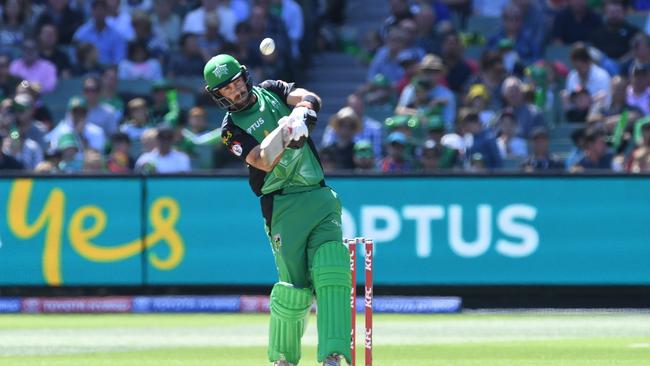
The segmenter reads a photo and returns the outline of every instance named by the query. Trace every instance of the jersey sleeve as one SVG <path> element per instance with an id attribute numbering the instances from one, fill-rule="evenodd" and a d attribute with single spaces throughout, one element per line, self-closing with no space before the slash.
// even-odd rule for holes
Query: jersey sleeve
<path id="1" fill-rule="evenodd" d="M 236 157 L 245 162 L 247 156 L 253 148 L 259 144 L 254 137 L 247 133 L 232 122 L 228 116 L 226 116 L 222 125 L 221 136 L 222 141 L 226 146 L 228 151 Z"/>
<path id="2" fill-rule="evenodd" d="M 266 80 L 258 85 L 260 87 L 269 91 L 270 91 L 279 96 L 281 100 L 285 102 L 286 105 L 289 105 L 287 101 L 289 95 L 295 88 L 295 83 L 288 83 L 284 81 L 280 80 Z"/>

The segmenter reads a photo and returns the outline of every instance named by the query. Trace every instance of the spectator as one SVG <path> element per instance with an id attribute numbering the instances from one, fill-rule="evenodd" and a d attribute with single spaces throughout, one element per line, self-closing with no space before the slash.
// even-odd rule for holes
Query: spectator
<path id="1" fill-rule="evenodd" d="M 100 78 L 93 76 L 89 76 L 84 79 L 82 84 L 83 90 L 83 95 L 87 104 L 88 112 L 88 120 L 100 127 L 101 127 L 105 135 L 109 136 L 116 132 L 121 118 L 121 113 L 109 104 L 101 101 L 100 97 L 101 85 Z"/>
<path id="2" fill-rule="evenodd" d="M 490 99 L 490 96 L 484 84 L 473 84 L 465 97 L 465 106 L 478 113 L 482 126 L 488 128 L 495 118 L 496 114 L 494 110 L 487 107 Z"/>
<path id="3" fill-rule="evenodd" d="M 542 127 L 538 127 L 531 132 L 531 136 L 529 142 L 532 152 L 532 153 L 522 165 L 523 170 L 527 172 L 542 171 L 556 170 L 556 171 L 564 169 L 564 163 L 557 157 L 551 154 L 549 147 L 549 140 L 548 131 Z"/>
<path id="4" fill-rule="evenodd" d="M 4 154 L 3 149 L 0 149 L 0 171 L 13 170 L 23 170 L 24 166 L 17 160 L 13 157 L 9 155 Z M 4 141 L 7 137 L 1 134 L 0 135 L 0 146 L 4 146 Z"/>
<path id="5" fill-rule="evenodd" d="M 0 13 L 0 49 L 7 50 L 17 50 L 22 45 L 25 35 L 29 34 L 29 23 L 31 14 L 31 8 L 26 1 L 18 0 L 5 0 Z"/>
<path id="6" fill-rule="evenodd" d="M 215 153 L 219 153 L 219 163 L 221 164 L 226 158 L 225 153 L 225 149 L 221 148 L 224 144 L 221 144 L 221 129 L 210 129 L 208 125 L 206 111 L 201 107 L 194 107 L 189 110 L 187 127 L 182 129 L 181 132 L 183 139 L 180 143 L 180 149 L 185 152 L 191 157 L 192 168 L 203 169 L 209 169 L 214 168 Z"/>
<path id="7" fill-rule="evenodd" d="M 626 12 L 626 7 L 622 0 L 605 0 L 604 15 L 605 23 L 591 33 L 589 39 L 592 45 L 601 51 L 611 59 L 618 61 L 629 54 L 631 41 L 639 30 L 637 27 L 627 22 L 625 18 Z"/>
<path id="8" fill-rule="evenodd" d="M 574 69 L 570 71 L 566 81 L 565 99 L 569 94 L 580 86 L 584 86 L 589 92 L 595 101 L 603 99 L 603 105 L 608 106 L 611 102 L 611 78 L 607 72 L 593 62 L 588 49 L 583 43 L 577 43 L 573 45 L 571 52 L 571 59 Z"/>
<path id="9" fill-rule="evenodd" d="M 337 154 L 334 146 L 323 147 L 319 152 L 320 162 L 324 172 L 327 174 L 331 173 L 337 170 L 336 166 Z"/>
<path id="10" fill-rule="evenodd" d="M 566 113 L 566 118 L 568 122 L 572 122 L 583 123 L 588 121 L 588 117 L 592 108 L 592 101 L 591 97 L 589 93 L 585 88 L 580 87 L 571 92 L 570 97 L 570 105 Z"/>
<path id="11" fill-rule="evenodd" d="M 578 128 L 572 132 L 570 136 L 572 141 L 574 145 L 570 152 L 565 161 L 565 168 L 570 171 L 585 155 L 586 142 L 585 138 L 586 132 L 586 128 Z"/>
<path id="12" fill-rule="evenodd" d="M 132 23 L 131 14 L 125 7 L 121 7 L 121 0 L 105 0 L 107 12 L 106 23 L 118 32 L 125 41 L 129 42 L 133 41 L 135 35 Z"/>
<path id="13" fill-rule="evenodd" d="M 440 151 L 435 147 L 439 145 L 435 141 L 431 140 L 426 140 L 423 145 L 420 152 L 419 157 L 419 168 L 420 172 L 425 173 L 430 173 L 435 172 L 440 170 L 439 162 L 440 158 Z"/>
<path id="14" fill-rule="evenodd" d="M 496 18 L 501 16 L 503 8 L 505 7 L 510 0 L 472 0 L 473 10 L 473 15 L 477 16 L 490 17 Z"/>
<path id="15" fill-rule="evenodd" d="M 457 164 L 458 156 L 458 151 L 447 146 L 442 142 L 445 135 L 445 130 L 444 123 L 439 116 L 433 116 L 426 122 L 425 126 L 427 134 L 425 143 L 423 146 L 427 148 L 435 150 L 435 154 L 426 157 L 432 159 L 435 157 L 435 164 L 436 169 L 451 169 Z M 433 161 L 429 161 L 426 163 L 433 163 Z M 430 146 L 427 147 L 427 142 Z M 433 154 L 430 151 L 429 154 Z"/>
<path id="16" fill-rule="evenodd" d="M 82 172 L 87 173 L 101 173 L 106 171 L 105 162 L 102 154 L 94 150 L 89 149 L 84 152 Z"/>
<path id="17" fill-rule="evenodd" d="M 72 74 L 78 77 L 93 74 L 98 74 L 102 73 L 104 68 L 102 66 L 99 62 L 99 55 L 94 45 L 90 43 L 78 43 L 75 48 L 76 58 L 76 63 L 73 65 Z"/>
<path id="18" fill-rule="evenodd" d="M 187 172 L 190 170 L 190 162 L 189 157 L 185 153 L 178 151 L 173 147 L 174 141 L 174 131 L 168 127 L 158 128 L 156 140 L 158 145 L 151 152 L 147 152 L 141 155 L 137 160 L 135 166 L 136 171 L 147 173 L 156 173 L 161 174 Z"/>
<path id="19" fill-rule="evenodd" d="M 9 56 L 0 54 L 0 100 L 4 98 L 11 97 L 13 96 L 15 88 L 21 81 L 21 79 L 14 76 L 9 72 L 10 60 Z"/>
<path id="20" fill-rule="evenodd" d="M 525 100 L 523 90 L 524 85 L 517 77 L 508 77 L 504 82 L 502 88 L 502 93 L 506 106 L 511 107 L 518 123 L 517 128 L 517 136 L 525 138 L 528 138 L 533 128 L 546 126 L 546 122 L 543 115 L 539 109 Z"/>
<path id="21" fill-rule="evenodd" d="M 123 174 L 131 172 L 135 166 L 135 162 L 130 154 L 131 148 L 131 142 L 128 135 L 119 131 L 111 136 L 111 149 L 107 161 L 107 170 L 113 173 Z"/>
<path id="22" fill-rule="evenodd" d="M 223 1 L 217 0 L 201 0 L 201 6 L 197 9 L 187 14 L 184 19 L 182 29 L 182 33 L 192 33 L 197 35 L 201 35 L 205 33 L 205 16 L 209 13 L 216 13 L 219 18 L 219 28 L 222 36 L 229 41 L 235 41 L 234 31 L 237 19 L 233 11 Z"/>
<path id="23" fill-rule="evenodd" d="M 126 134 L 130 140 L 134 142 L 131 147 L 130 155 L 139 156 L 141 153 L 140 139 L 145 130 L 149 128 L 153 125 L 148 109 L 147 102 L 142 98 L 134 98 L 128 102 L 128 112 L 129 118 L 125 123 L 120 126 L 120 132 Z"/>
<path id="24" fill-rule="evenodd" d="M 152 152 L 156 148 L 157 144 L 157 136 L 158 132 L 156 128 L 147 128 L 142 134 L 140 140 L 141 145 L 142 149 L 141 149 L 143 154 L 145 153 Z"/>
<path id="25" fill-rule="evenodd" d="M 74 172 L 80 172 L 83 167 L 83 155 L 80 154 L 80 149 L 77 136 L 71 132 L 67 132 L 62 134 L 57 138 L 55 146 L 61 157 L 61 159 L 58 165 L 58 169 L 63 172 L 69 173 Z"/>
<path id="26" fill-rule="evenodd" d="M 304 22 L 302 9 L 295 0 L 270 0 L 271 11 L 276 17 L 281 18 L 284 23 L 290 43 L 290 50 L 291 54 L 294 59 L 299 59 L 300 55 L 300 42 L 302 41 L 304 33 Z"/>
<path id="27" fill-rule="evenodd" d="M 361 120 L 351 107 L 344 107 L 337 112 L 329 121 L 329 126 L 334 132 L 334 136 L 329 147 L 336 152 L 335 165 L 336 169 L 354 169 L 354 138 L 361 130 Z"/>
<path id="28" fill-rule="evenodd" d="M 380 161 L 379 168 L 382 173 L 403 173 L 412 171 L 412 162 L 407 152 L 408 142 L 407 136 L 401 132 L 396 131 L 389 134 L 387 138 L 387 156 Z"/>
<path id="29" fill-rule="evenodd" d="M 522 25 L 522 33 L 529 35 L 532 42 L 539 51 L 541 53 L 537 56 L 542 56 L 544 46 L 547 39 L 547 19 L 544 15 L 544 11 L 538 0 L 513 0 L 510 2 L 520 9 L 521 17 L 525 20 Z"/>
<path id="30" fill-rule="evenodd" d="M 147 50 L 151 56 L 159 60 L 159 62 L 163 62 L 167 55 L 169 49 L 169 45 L 161 34 L 156 32 L 152 25 L 151 19 L 148 13 L 140 11 L 134 11 L 131 17 L 131 20 L 134 31 L 134 36 L 133 41 L 140 42 L 146 45 Z"/>
<path id="31" fill-rule="evenodd" d="M 21 94 L 27 94 L 32 97 L 34 110 L 33 113 L 33 119 L 42 123 L 45 130 L 50 130 L 54 124 L 53 118 L 49 108 L 43 101 L 40 96 L 41 89 L 40 84 L 23 80 L 16 86 L 15 93 L 16 95 Z"/>
<path id="32" fill-rule="evenodd" d="M 397 27 L 403 31 L 406 39 L 405 44 L 407 49 L 411 49 L 418 53 L 419 58 L 422 58 L 425 54 L 424 50 L 418 47 L 416 43 L 418 36 L 417 25 L 413 19 L 405 19 L 399 22 Z"/>
<path id="33" fill-rule="evenodd" d="M 514 50 L 525 63 L 530 63 L 541 57 L 541 46 L 540 39 L 536 38 L 536 34 L 529 28 L 523 26 L 524 22 L 522 11 L 518 6 L 511 4 L 504 9 L 502 15 L 502 25 L 500 30 L 488 40 L 488 45 L 491 49 L 495 49 L 502 40 L 506 39 L 511 41 L 514 47 Z"/>
<path id="34" fill-rule="evenodd" d="M 485 51 L 481 56 L 479 73 L 470 79 L 467 85 L 481 84 L 485 86 L 490 97 L 488 104 L 489 109 L 498 110 L 502 108 L 503 104 L 501 89 L 502 83 L 506 76 L 505 68 L 501 56 L 495 51 Z"/>
<path id="35" fill-rule="evenodd" d="M 498 132 L 496 140 L 500 155 L 502 159 L 514 159 L 525 158 L 528 154 L 528 149 L 526 140 L 516 135 L 518 125 L 516 117 L 512 109 L 506 108 L 500 115 L 497 122 L 497 128 Z"/>
<path id="36" fill-rule="evenodd" d="M 354 144 L 353 153 L 354 168 L 356 173 L 362 173 L 360 174 L 368 173 L 376 171 L 376 163 L 375 156 L 372 145 L 369 141 L 365 140 L 359 140 Z"/>
<path id="37" fill-rule="evenodd" d="M 13 104 L 12 108 L 14 112 L 16 120 L 15 121 L 19 134 L 36 142 L 40 148 L 44 150 L 46 146 L 44 138 L 47 131 L 47 129 L 43 123 L 34 119 L 35 104 L 30 94 L 16 94 L 13 100 Z"/>
<path id="38" fill-rule="evenodd" d="M 37 28 L 41 28 L 45 24 L 53 24 L 57 29 L 59 37 L 59 44 L 67 46 L 71 44 L 75 31 L 83 24 L 84 18 L 82 13 L 71 6 L 69 0 L 49 0 L 47 6 L 40 14 L 37 20 Z"/>
<path id="39" fill-rule="evenodd" d="M 453 130 L 456 112 L 456 104 L 455 97 L 451 91 L 440 83 L 443 80 L 446 70 L 439 57 L 431 54 L 425 56 L 419 64 L 419 79 L 410 85 L 406 87 L 400 96 L 396 109 L 397 114 L 425 115 L 440 114 L 445 122 L 445 126 L 449 132 Z M 416 96 L 416 86 L 427 90 L 425 95 L 426 100 L 426 108 L 418 110 L 413 108 L 417 103 L 420 107 L 422 105 Z"/>
<path id="40" fill-rule="evenodd" d="M 401 94 L 406 86 L 412 81 L 413 77 L 417 74 L 421 57 L 418 52 L 413 49 L 406 49 L 401 51 L 397 56 L 397 61 L 403 69 L 403 75 L 401 79 L 397 82 L 395 87 L 398 94 Z"/>
<path id="41" fill-rule="evenodd" d="M 599 15 L 593 12 L 587 5 L 587 0 L 569 0 L 569 5 L 557 15 L 554 22 L 552 33 L 554 42 L 569 45 L 578 42 L 585 42 L 590 40 L 592 34 L 602 26 L 602 21 Z"/>
<path id="42" fill-rule="evenodd" d="M 254 43 L 252 40 L 252 30 L 251 25 L 247 22 L 239 22 L 235 29 L 236 41 L 225 45 L 223 52 L 231 55 L 241 62 L 241 64 L 247 65 L 248 70 L 251 74 L 253 80 L 263 80 L 261 67 L 262 63 L 261 53 L 259 51 L 259 45 Z"/>
<path id="43" fill-rule="evenodd" d="M 464 144 L 466 163 L 466 169 L 474 170 L 477 166 L 488 169 L 497 169 L 502 167 L 502 160 L 495 138 L 489 130 L 483 129 L 478 116 L 475 112 L 469 111 L 462 111 L 460 119 L 461 124 L 460 129 Z"/>
<path id="44" fill-rule="evenodd" d="M 437 15 L 431 6 L 425 2 L 422 2 L 419 6 L 419 10 L 415 14 L 413 19 L 416 25 L 416 38 L 414 42 L 414 46 L 421 49 L 426 53 L 431 53 L 436 54 L 440 53 L 440 40 L 438 36 L 438 32 L 435 26 L 436 25 Z"/>
<path id="45" fill-rule="evenodd" d="M 365 114 L 365 103 L 362 97 L 356 94 L 350 94 L 347 99 L 347 106 L 351 108 L 357 115 L 361 122 L 361 127 L 359 132 L 354 137 L 354 143 L 362 140 L 367 141 L 371 144 L 375 156 L 381 156 L 382 148 L 382 125 L 380 122 Z M 323 133 L 322 146 L 328 146 L 333 144 L 336 137 L 336 133 L 332 126 L 328 125 Z"/>
<path id="46" fill-rule="evenodd" d="M 10 133 L 9 137 L 4 140 L 4 146 L 0 145 L 5 155 L 10 155 L 20 162 L 26 170 L 33 170 L 43 159 L 43 151 L 39 145 L 35 141 L 25 137 L 15 130 Z"/>
<path id="47" fill-rule="evenodd" d="M 165 80 L 156 81 L 152 86 L 152 105 L 150 112 L 154 125 L 157 125 L 162 123 L 168 126 L 176 126 L 179 124 L 180 114 L 180 108 L 176 89 L 173 87 Z"/>
<path id="48" fill-rule="evenodd" d="M 251 35 L 252 41 L 255 45 L 259 45 L 262 40 L 267 37 L 271 38 L 275 40 L 276 50 L 271 56 L 281 58 L 281 62 L 285 63 L 288 67 L 282 72 L 290 75 L 293 72 L 290 66 L 294 62 L 291 51 L 291 43 L 284 22 L 274 14 L 270 14 L 267 8 L 259 4 L 252 7 L 250 20 L 251 28 Z"/>
<path id="49" fill-rule="evenodd" d="M 650 65 L 634 65 L 631 71 L 631 81 L 626 91 L 626 102 L 628 106 L 635 107 L 641 111 L 644 116 L 650 114 Z"/>
<path id="50" fill-rule="evenodd" d="M 613 155 L 608 150 L 605 138 L 605 134 L 599 130 L 594 129 L 587 131 L 585 138 L 585 156 L 574 167 L 574 171 L 581 172 L 581 171 L 600 170 L 612 170 Z"/>
<path id="51" fill-rule="evenodd" d="M 36 41 L 33 39 L 26 39 L 23 43 L 23 50 L 22 57 L 11 62 L 9 70 L 11 74 L 15 76 L 31 82 L 37 82 L 41 85 L 41 89 L 44 94 L 52 91 L 56 88 L 57 82 L 57 73 L 55 65 L 50 62 L 39 57 Z"/>
<path id="52" fill-rule="evenodd" d="M 203 56 L 204 61 L 207 61 L 215 55 L 219 54 L 224 47 L 226 42 L 222 35 L 219 32 L 219 18 L 217 14 L 213 13 L 210 13 L 205 15 L 205 32 L 200 35 L 197 42 Z"/>
<path id="53" fill-rule="evenodd" d="M 180 52 L 172 53 L 167 70 L 167 77 L 170 78 L 186 76 L 184 77 L 194 77 L 202 74 L 204 63 L 202 54 L 198 44 L 198 35 L 187 33 L 182 35 L 180 39 L 181 47 Z"/>
<path id="54" fill-rule="evenodd" d="M 92 5 L 92 18 L 83 24 L 75 33 L 73 38 L 75 42 L 92 43 L 97 49 L 99 58 L 99 62 L 103 65 L 113 65 L 117 64 L 125 57 L 126 49 L 126 41 L 114 27 L 107 23 L 107 5 L 105 0 L 93 0 Z"/>
<path id="55" fill-rule="evenodd" d="M 635 173 L 650 172 L 650 124 L 647 120 L 639 123 L 638 144 L 631 154 L 629 172 Z"/>
<path id="56" fill-rule="evenodd" d="M 370 63 L 367 75 L 367 81 L 371 82 L 376 75 L 381 74 L 385 76 L 391 85 L 395 85 L 402 77 L 404 72 L 397 60 L 397 56 L 406 46 L 406 42 L 407 40 L 403 30 L 394 27 L 389 33 L 386 38 L 386 45 L 381 47 L 377 52 Z"/>
<path id="57" fill-rule="evenodd" d="M 172 11 L 173 1 L 169 0 L 156 0 L 154 3 L 154 14 L 152 15 L 151 22 L 153 29 L 152 33 L 160 35 L 169 49 L 176 49 L 178 44 L 181 33 L 181 21 L 179 15 Z"/>
<path id="58" fill-rule="evenodd" d="M 444 34 L 442 40 L 441 56 L 445 67 L 447 71 L 447 83 L 450 89 L 455 93 L 461 93 L 463 88 L 471 77 L 473 73 L 471 66 L 464 60 L 464 49 L 458 33 L 452 31 Z"/>
<path id="59" fill-rule="evenodd" d="M 52 24 L 46 23 L 41 26 L 38 38 L 38 42 L 39 56 L 43 59 L 51 62 L 56 68 L 59 77 L 68 78 L 71 76 L 72 65 L 67 54 L 58 47 L 58 32 L 56 27 Z"/>
<path id="60" fill-rule="evenodd" d="M 620 69 L 620 75 L 627 78 L 633 66 L 636 65 L 646 66 L 650 67 L 650 36 L 642 32 L 637 32 L 635 36 L 632 38 L 631 43 L 632 59 L 622 63 Z"/>
<path id="61" fill-rule="evenodd" d="M 134 80 L 136 79 L 150 81 L 158 80 L 162 79 L 162 70 L 159 62 L 157 59 L 150 57 L 146 44 L 144 42 L 136 41 L 128 44 L 128 54 L 127 58 L 121 61 L 118 66 L 118 78 L 126 80 Z"/>
<path id="62" fill-rule="evenodd" d="M 117 67 L 111 66 L 104 70 L 101 76 L 101 81 L 100 102 L 105 103 L 111 106 L 122 116 L 124 112 L 124 102 L 122 98 L 118 94 L 117 88 L 118 84 L 117 72 Z"/>
<path id="63" fill-rule="evenodd" d="M 383 24 L 381 27 L 380 33 L 382 37 L 387 40 L 390 32 L 396 25 L 400 22 L 405 19 L 413 19 L 414 15 L 410 5 L 409 1 L 399 0 L 389 0 L 390 14 L 388 18 L 384 20 Z"/>
<path id="64" fill-rule="evenodd" d="M 65 117 L 56 127 L 56 128 L 48 133 L 45 139 L 50 142 L 50 150 L 60 150 L 58 144 L 63 135 L 68 134 L 72 134 L 76 142 L 78 160 L 81 161 L 82 157 L 82 149 L 93 149 L 99 151 L 103 151 L 105 146 L 106 140 L 104 132 L 101 128 L 88 120 L 88 106 L 86 100 L 80 97 L 72 97 L 68 104 L 68 112 Z"/>

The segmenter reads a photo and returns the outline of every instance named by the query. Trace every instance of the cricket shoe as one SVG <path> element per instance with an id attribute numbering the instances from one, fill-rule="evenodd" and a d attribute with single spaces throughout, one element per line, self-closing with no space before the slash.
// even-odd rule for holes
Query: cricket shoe
<path id="1" fill-rule="evenodd" d="M 323 365 L 324 366 L 340 366 L 340 359 L 338 355 L 336 354 L 332 354 L 324 360 Z"/>

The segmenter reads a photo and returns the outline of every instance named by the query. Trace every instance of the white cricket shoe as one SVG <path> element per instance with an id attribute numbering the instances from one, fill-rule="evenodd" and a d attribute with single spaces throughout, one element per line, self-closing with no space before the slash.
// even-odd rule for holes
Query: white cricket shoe
<path id="1" fill-rule="evenodd" d="M 332 354 L 323 361 L 323 366 L 340 366 L 340 359 L 338 355 L 334 354 Z"/>

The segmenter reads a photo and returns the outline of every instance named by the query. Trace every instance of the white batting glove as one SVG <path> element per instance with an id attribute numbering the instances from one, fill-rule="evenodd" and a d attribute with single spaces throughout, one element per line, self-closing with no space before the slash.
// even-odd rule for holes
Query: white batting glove
<path id="1" fill-rule="evenodd" d="M 290 115 L 290 117 L 303 120 L 307 124 L 311 123 L 315 123 L 317 119 L 317 113 L 313 110 L 302 106 L 298 106 L 293 109 Z"/>
<path id="2" fill-rule="evenodd" d="M 290 116 L 289 128 L 291 129 L 291 136 L 290 140 L 298 141 L 301 137 L 308 137 L 309 133 L 307 126 L 304 120 L 300 118 L 293 118 Z"/>

